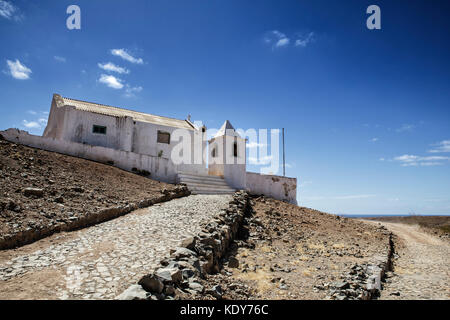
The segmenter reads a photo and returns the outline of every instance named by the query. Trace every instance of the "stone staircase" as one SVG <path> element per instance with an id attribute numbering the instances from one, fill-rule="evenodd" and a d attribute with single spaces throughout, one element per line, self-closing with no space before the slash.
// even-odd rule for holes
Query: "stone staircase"
<path id="1" fill-rule="evenodd" d="M 182 183 L 187 185 L 192 194 L 233 194 L 236 190 L 228 186 L 228 185 L 223 178 L 217 176 L 207 175 L 197 175 L 189 173 L 180 172 L 178 175 L 178 183 Z"/>

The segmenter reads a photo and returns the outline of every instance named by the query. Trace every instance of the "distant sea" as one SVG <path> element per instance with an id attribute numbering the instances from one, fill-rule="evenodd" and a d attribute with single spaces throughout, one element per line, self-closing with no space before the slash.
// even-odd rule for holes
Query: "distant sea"
<path id="1" fill-rule="evenodd" d="M 339 214 L 337 215 L 349 218 L 366 218 L 385 217 L 404 217 L 411 216 L 413 215 L 407 214 L 365 214 L 367 215 L 361 214 Z M 450 214 L 416 214 L 416 216 L 449 216 Z"/>

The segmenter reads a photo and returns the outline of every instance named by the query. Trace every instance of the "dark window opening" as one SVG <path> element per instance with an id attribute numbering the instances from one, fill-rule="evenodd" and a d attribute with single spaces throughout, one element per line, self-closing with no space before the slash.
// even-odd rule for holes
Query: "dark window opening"
<path id="1" fill-rule="evenodd" d="M 213 148 L 212 153 L 213 154 L 211 154 L 214 159 L 217 155 L 216 154 L 216 148 Z"/>
<path id="2" fill-rule="evenodd" d="M 158 131 L 157 136 L 157 142 L 159 143 L 170 144 L 170 134 L 166 132 Z"/>
<path id="3" fill-rule="evenodd" d="M 236 141 L 233 146 L 233 151 L 234 157 L 238 157 L 238 147 Z"/>
<path id="4" fill-rule="evenodd" d="M 105 134 L 106 136 L 107 128 L 106 126 L 93 125 L 93 133 L 101 134 Z"/>

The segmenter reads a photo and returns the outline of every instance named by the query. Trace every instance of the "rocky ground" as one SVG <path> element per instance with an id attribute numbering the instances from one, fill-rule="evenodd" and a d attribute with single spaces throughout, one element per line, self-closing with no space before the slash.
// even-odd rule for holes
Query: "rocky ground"
<path id="1" fill-rule="evenodd" d="M 194 195 L 159 204 L 130 213 L 126 215 L 79 231 L 54 235 L 18 249 L 0 251 L 0 299 L 113 299 L 129 286 L 160 265 L 160 261 L 168 256 L 171 248 L 177 247 L 184 238 L 200 233 L 201 227 L 207 223 L 222 210 L 228 206 L 231 196 L 225 195 Z"/>
<path id="2" fill-rule="evenodd" d="M 356 299 L 360 293 L 359 288 L 366 282 L 365 267 L 376 255 L 385 254 L 389 232 L 383 227 L 366 224 L 356 220 L 343 218 L 264 197 L 259 197 L 252 200 L 254 213 L 246 219 L 247 223 L 241 231 L 240 238 L 233 243 L 229 255 L 224 258 L 221 272 L 210 276 L 201 282 L 206 294 L 196 294 L 190 297 L 197 299 L 215 299 L 218 290 L 222 299 L 348 299 L 352 294 Z M 341 295 L 340 290 L 347 292 Z"/>
<path id="3" fill-rule="evenodd" d="M 446 300 L 450 299 L 450 244 L 448 238 L 433 234 L 417 225 L 413 225 L 400 223 L 382 222 L 383 225 L 397 236 L 396 247 L 396 258 L 394 261 L 393 272 L 389 272 L 380 298 L 391 300 L 424 300 L 435 299 Z"/>
<path id="4" fill-rule="evenodd" d="M 33 230 L 49 229 L 75 221 L 81 217 L 96 214 L 103 209 L 135 203 L 145 199 L 156 199 L 161 196 L 163 192 L 174 190 L 176 186 L 159 182 L 106 165 L 73 157 L 14 144 L 5 141 L 0 139 L 0 237 L 11 237 L 22 232 Z"/>

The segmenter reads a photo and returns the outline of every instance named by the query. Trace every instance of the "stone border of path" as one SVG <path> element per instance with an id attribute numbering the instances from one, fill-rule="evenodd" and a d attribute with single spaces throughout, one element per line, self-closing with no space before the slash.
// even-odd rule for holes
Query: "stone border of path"
<path id="1" fill-rule="evenodd" d="M 163 189 L 160 197 L 149 199 L 145 199 L 138 202 L 129 204 L 125 206 L 120 206 L 108 208 L 101 210 L 97 213 L 91 213 L 83 216 L 71 221 L 68 223 L 60 223 L 51 227 L 45 227 L 38 230 L 30 229 L 13 235 L 0 237 L 0 250 L 11 249 L 31 243 L 49 236 L 55 233 L 62 232 L 73 231 L 87 227 L 107 221 L 129 213 L 135 210 L 148 207 L 158 203 L 166 202 L 178 198 L 189 196 L 190 192 L 185 185 L 180 185 L 171 190 Z"/>
<path id="2" fill-rule="evenodd" d="M 341 281 L 335 282 L 329 286 L 330 298 L 334 300 L 369 300 L 378 298 L 382 289 L 382 282 L 385 278 L 386 272 L 392 271 L 393 260 L 395 249 L 394 247 L 393 234 L 387 230 L 383 225 L 379 229 L 383 229 L 384 233 L 387 237 L 387 242 L 384 252 L 379 255 L 374 256 L 368 264 L 355 265 L 341 277 Z"/>
<path id="3" fill-rule="evenodd" d="M 240 191 L 235 193 L 227 209 L 220 213 L 215 219 L 204 226 L 203 231 L 196 236 L 184 240 L 181 246 L 172 251 L 170 257 L 160 262 L 162 267 L 157 268 L 154 272 L 141 278 L 138 284 L 133 285 L 115 298 L 121 300 L 147 299 L 150 300 L 172 300 L 181 295 L 200 293 L 205 293 L 204 287 L 198 281 L 205 278 L 207 274 L 218 272 L 220 268 L 220 260 L 227 251 L 230 244 L 235 238 L 245 216 L 250 208 L 248 192 Z M 223 295 L 220 287 L 211 289 L 208 293 L 219 299 Z"/>

